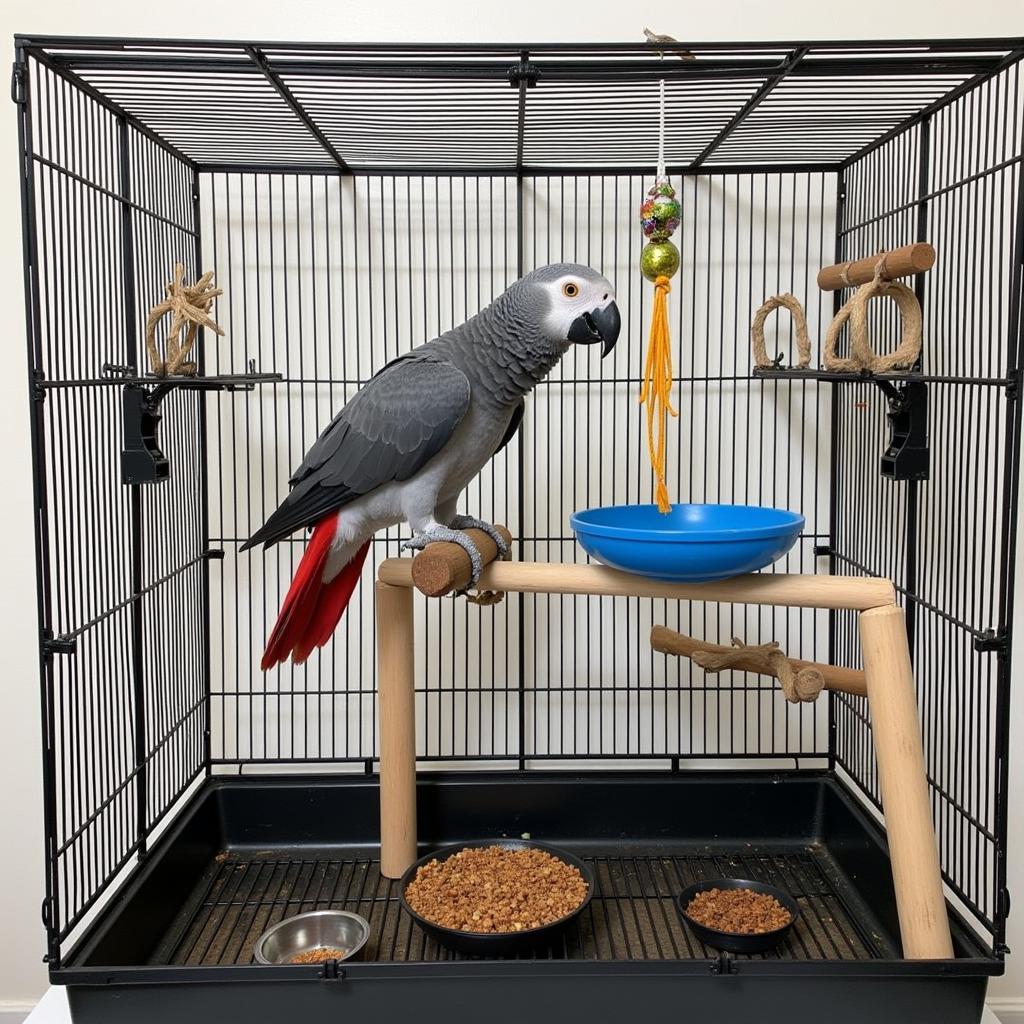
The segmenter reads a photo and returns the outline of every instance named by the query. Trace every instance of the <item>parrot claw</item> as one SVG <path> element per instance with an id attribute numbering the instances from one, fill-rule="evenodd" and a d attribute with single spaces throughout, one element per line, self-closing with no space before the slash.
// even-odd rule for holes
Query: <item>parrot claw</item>
<path id="1" fill-rule="evenodd" d="M 471 578 L 468 589 L 476 586 L 483 568 L 482 558 L 476 547 L 466 533 L 460 530 L 438 525 L 433 525 L 402 544 L 401 549 L 421 550 L 431 543 L 436 542 L 449 542 L 456 543 L 465 550 L 470 559 L 472 569 Z"/>
<path id="2" fill-rule="evenodd" d="M 452 529 L 463 531 L 470 529 L 477 529 L 485 533 L 494 541 L 499 553 L 503 557 L 508 555 L 509 547 L 504 538 L 494 525 L 475 517 L 456 515 L 449 524 Z"/>

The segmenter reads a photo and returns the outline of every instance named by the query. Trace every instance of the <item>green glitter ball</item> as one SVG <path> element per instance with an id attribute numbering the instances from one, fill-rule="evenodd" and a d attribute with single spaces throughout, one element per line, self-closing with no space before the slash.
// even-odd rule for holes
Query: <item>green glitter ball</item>
<path id="1" fill-rule="evenodd" d="M 643 275 L 647 280 L 654 282 L 658 276 L 673 277 L 679 269 L 681 260 L 678 249 L 670 240 L 648 242 L 642 251 L 640 261 L 640 268 Z"/>

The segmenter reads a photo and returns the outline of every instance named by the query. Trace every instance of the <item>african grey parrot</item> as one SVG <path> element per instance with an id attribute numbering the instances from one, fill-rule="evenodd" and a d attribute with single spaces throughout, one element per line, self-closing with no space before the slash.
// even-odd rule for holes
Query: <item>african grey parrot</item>
<path id="1" fill-rule="evenodd" d="M 482 568 L 480 555 L 464 531 L 472 526 L 489 532 L 504 553 L 505 543 L 491 525 L 455 513 L 460 494 L 491 457 L 513 438 L 523 418 L 525 396 L 554 367 L 571 343 L 602 344 L 602 357 L 612 349 L 619 334 L 620 318 L 611 284 L 594 270 L 578 264 L 562 263 L 539 268 L 526 275 L 470 320 L 387 364 L 347 403 L 318 438 L 291 479 L 291 491 L 263 527 L 248 540 L 242 551 L 261 543 L 267 547 L 298 530 L 311 527 L 312 533 L 261 659 L 264 671 L 290 657 L 298 664 L 330 638 L 354 590 L 373 533 L 407 520 L 415 536 L 402 547 L 420 549 L 433 541 L 455 541 L 470 555 L 474 585 Z"/>

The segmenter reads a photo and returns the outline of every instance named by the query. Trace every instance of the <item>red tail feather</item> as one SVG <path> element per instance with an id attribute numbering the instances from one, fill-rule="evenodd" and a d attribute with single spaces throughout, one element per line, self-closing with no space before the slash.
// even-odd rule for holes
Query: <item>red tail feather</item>
<path id="1" fill-rule="evenodd" d="M 355 589 L 370 542 L 363 544 L 339 574 L 329 582 L 324 583 L 322 577 L 335 533 L 338 515 L 334 514 L 319 522 L 315 527 L 283 603 L 276 623 L 268 640 L 261 664 L 264 671 L 287 659 L 290 653 L 295 664 L 303 663 L 315 647 L 322 647 L 333 633 Z"/>

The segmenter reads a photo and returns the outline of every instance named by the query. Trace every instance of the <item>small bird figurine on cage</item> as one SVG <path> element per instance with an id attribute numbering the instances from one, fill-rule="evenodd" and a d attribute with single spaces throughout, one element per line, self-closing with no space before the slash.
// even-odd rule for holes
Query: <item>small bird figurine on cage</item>
<path id="1" fill-rule="evenodd" d="M 676 38 L 668 34 L 656 33 L 645 27 L 642 32 L 648 42 L 654 44 L 660 44 L 664 46 L 666 51 L 684 60 L 695 60 L 696 58 L 694 54 L 688 50 L 684 49 Z M 659 50 L 659 55 L 664 56 L 664 51 Z"/>

